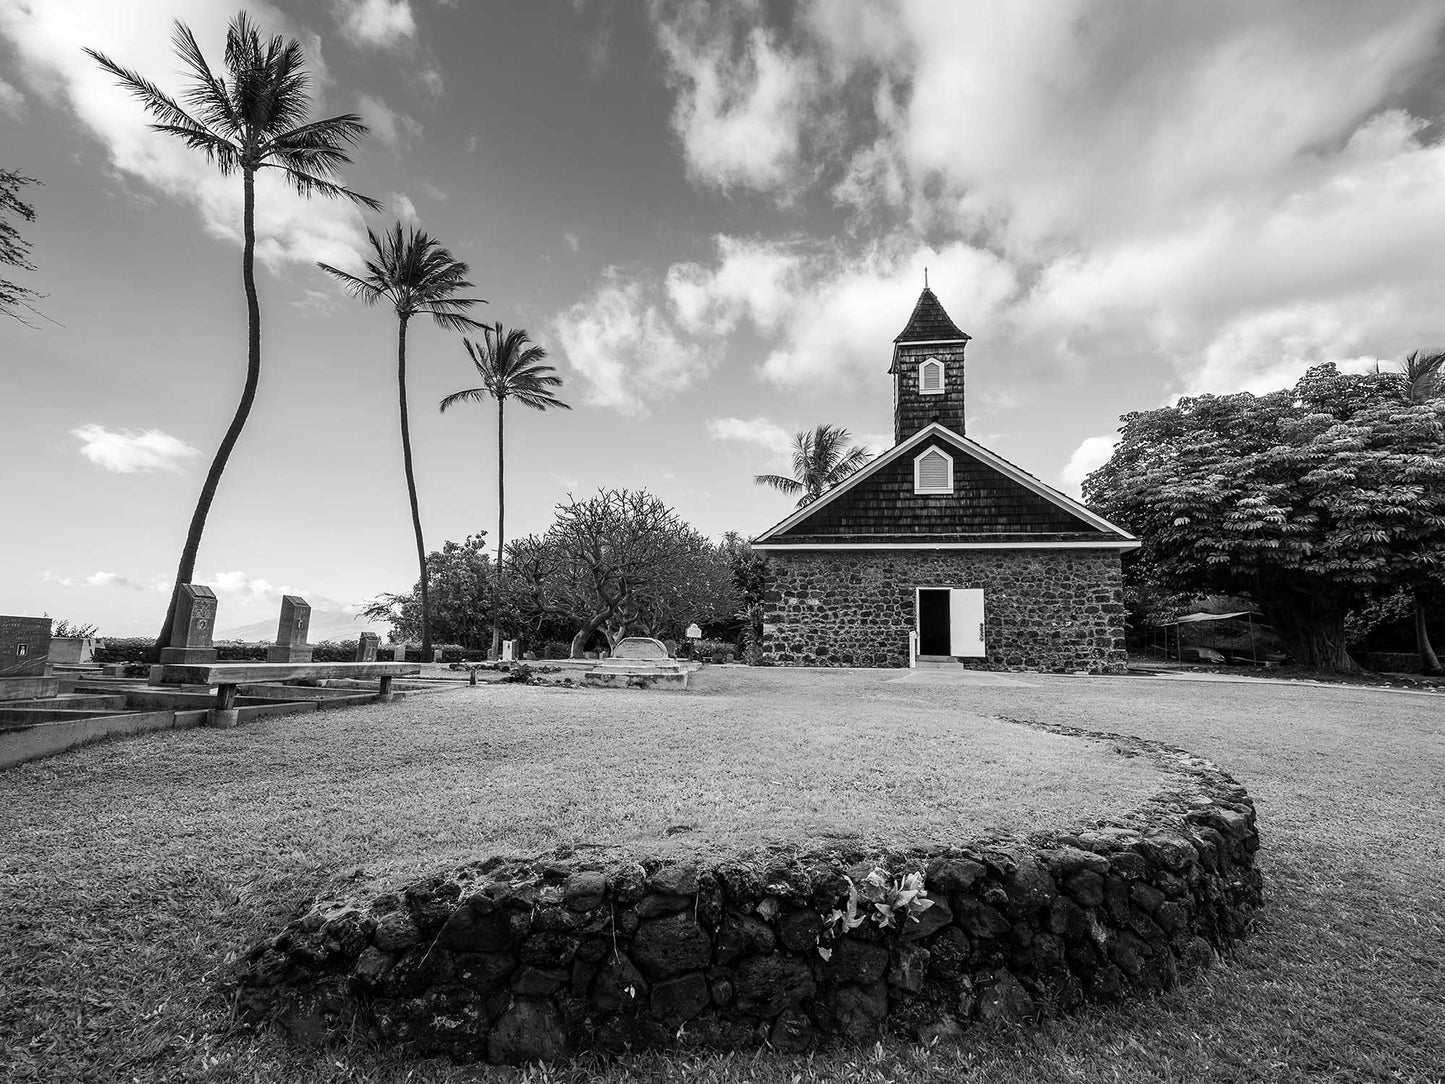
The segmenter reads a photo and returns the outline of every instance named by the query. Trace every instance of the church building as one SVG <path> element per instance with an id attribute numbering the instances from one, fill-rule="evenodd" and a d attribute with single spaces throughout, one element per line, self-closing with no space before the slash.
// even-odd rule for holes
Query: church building
<path id="1" fill-rule="evenodd" d="M 887 667 L 949 665 L 994 669 L 1118 672 L 1125 666 L 1121 552 L 1138 547 L 1137 538 L 965 436 L 965 350 L 971 338 L 956 326 L 926 286 L 892 352 L 895 446 L 752 541 L 768 559 L 763 645 L 764 660 L 779 665 Z"/>

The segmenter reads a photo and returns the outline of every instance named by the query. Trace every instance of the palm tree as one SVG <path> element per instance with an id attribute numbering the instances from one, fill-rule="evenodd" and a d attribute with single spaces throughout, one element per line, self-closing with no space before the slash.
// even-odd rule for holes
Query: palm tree
<path id="1" fill-rule="evenodd" d="M 318 265 L 368 305 L 391 304 L 398 318 L 397 373 L 402 451 L 419 568 L 422 623 L 422 658 L 428 660 L 431 650 L 430 603 L 426 557 L 413 469 L 406 387 L 406 347 L 408 323 L 416 315 L 430 316 L 439 327 L 460 332 L 483 326 L 463 314 L 471 306 L 487 303 L 483 299 L 453 296 L 474 285 L 465 278 L 470 268 L 424 232 L 412 227 L 404 236 L 400 221 L 381 239 L 368 229 L 368 238 L 376 257 L 365 261 L 365 274 L 359 277 L 324 263 Z"/>
<path id="2" fill-rule="evenodd" d="M 756 475 L 754 484 L 770 486 L 790 496 L 800 494 L 796 507 L 801 508 L 815 501 L 825 491 L 854 473 L 870 460 L 871 454 L 861 446 L 847 447 L 851 436 L 847 429 L 824 423 L 811 430 L 795 434 L 792 450 L 793 477 L 774 475 Z"/>
<path id="3" fill-rule="evenodd" d="M 191 581 L 206 520 L 222 474 L 249 415 L 257 390 L 260 366 L 260 313 L 254 274 L 255 222 L 255 176 L 261 169 L 278 169 L 301 197 L 347 198 L 375 209 L 380 204 L 337 183 L 340 166 L 350 161 L 346 148 L 358 142 L 369 130 L 356 113 L 308 122 L 310 75 L 304 70 L 301 44 L 276 36 L 265 43 L 244 12 L 235 17 L 228 28 L 222 76 L 213 75 L 190 29 L 180 21 L 174 23 L 172 43 L 189 74 L 183 106 L 137 72 L 123 68 L 99 51 L 87 49 L 89 55 L 135 97 L 155 120 L 150 128 L 174 136 L 201 153 L 226 177 L 240 171 L 244 185 L 242 274 L 247 306 L 248 330 L 247 372 L 241 400 L 209 469 L 189 527 L 165 621 L 156 642 L 155 653 L 168 646 L 180 586 Z"/>
<path id="4" fill-rule="evenodd" d="M 442 413 L 457 403 L 495 400 L 497 406 L 498 484 L 497 575 L 493 591 L 494 615 L 492 651 L 494 657 L 500 657 L 501 629 L 501 590 L 503 566 L 505 506 L 504 493 L 504 416 L 506 401 L 511 398 L 532 409 L 542 411 L 555 407 L 570 410 L 570 405 L 557 398 L 552 390 L 562 384 L 553 366 L 542 364 L 548 355 L 545 348 L 532 343 L 526 330 L 516 328 L 507 333 L 500 323 L 485 329 L 482 344 L 464 339 L 465 347 L 482 382 L 481 386 L 456 392 L 444 398 L 439 405 Z"/>
<path id="5" fill-rule="evenodd" d="M 1445 397 L 1445 351 L 1423 355 L 1416 350 L 1406 357 L 1402 365 L 1404 381 L 1403 397 L 1410 403 L 1424 403 L 1436 398 Z M 1423 584 L 1417 582 L 1413 589 L 1414 627 L 1421 667 L 1425 673 L 1437 675 L 1445 672 L 1429 638 L 1427 624 L 1426 590 Z"/>

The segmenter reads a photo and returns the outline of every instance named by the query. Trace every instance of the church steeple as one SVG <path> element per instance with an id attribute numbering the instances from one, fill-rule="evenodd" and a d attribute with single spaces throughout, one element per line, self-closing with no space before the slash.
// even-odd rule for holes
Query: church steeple
<path id="1" fill-rule="evenodd" d="M 895 443 L 899 443 L 935 420 L 959 434 L 964 434 L 964 351 L 970 337 L 953 322 L 929 287 L 925 277 L 925 286 L 903 331 L 896 337 L 890 374 L 894 376 L 895 422 Z"/>

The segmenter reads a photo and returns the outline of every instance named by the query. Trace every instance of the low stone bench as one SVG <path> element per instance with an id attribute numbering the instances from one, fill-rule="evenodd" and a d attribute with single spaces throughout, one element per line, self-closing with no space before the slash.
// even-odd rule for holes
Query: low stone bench
<path id="1" fill-rule="evenodd" d="M 364 663 L 247 663 L 165 664 L 159 667 L 159 681 L 168 684 L 214 686 L 217 690 L 215 704 L 208 717 L 209 726 L 235 727 L 239 720 L 236 701 L 239 686 L 315 679 L 374 679 L 379 679 L 378 702 L 390 702 L 393 678 L 417 675 L 421 672 L 418 664 L 368 662 Z"/>

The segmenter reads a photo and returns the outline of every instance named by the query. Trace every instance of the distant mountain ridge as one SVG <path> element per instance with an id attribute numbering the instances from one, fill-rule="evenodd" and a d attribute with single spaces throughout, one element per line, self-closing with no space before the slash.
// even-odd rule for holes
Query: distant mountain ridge
<path id="1" fill-rule="evenodd" d="M 313 610 L 307 639 L 309 643 L 356 640 L 361 632 L 371 631 L 385 639 L 389 630 L 386 626 L 356 619 L 354 615 L 342 610 Z M 245 625 L 216 631 L 214 640 L 236 640 L 252 643 L 272 643 L 276 637 L 278 616 Z"/>

